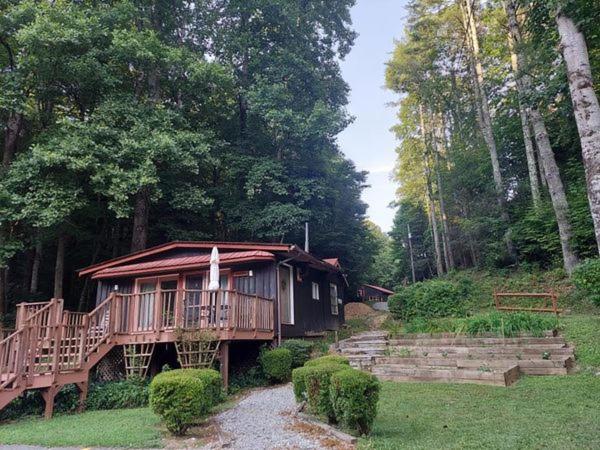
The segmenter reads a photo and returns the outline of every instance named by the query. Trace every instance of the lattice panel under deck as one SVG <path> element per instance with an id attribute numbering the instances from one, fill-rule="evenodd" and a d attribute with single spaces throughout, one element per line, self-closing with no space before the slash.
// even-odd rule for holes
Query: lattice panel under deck
<path id="1" fill-rule="evenodd" d="M 144 378 L 147 374 L 155 344 L 153 343 L 143 343 L 141 344 L 128 344 L 123 346 L 126 373 L 127 377 L 138 376 Z"/>

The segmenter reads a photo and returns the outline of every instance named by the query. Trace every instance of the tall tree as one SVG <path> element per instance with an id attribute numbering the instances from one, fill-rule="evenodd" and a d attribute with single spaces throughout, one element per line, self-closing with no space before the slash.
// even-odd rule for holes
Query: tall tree
<path id="1" fill-rule="evenodd" d="M 560 46 L 567 69 L 568 84 L 573 105 L 573 111 L 579 133 L 586 176 L 587 190 L 591 214 L 593 219 L 597 245 L 600 253 L 600 105 L 594 87 L 592 73 L 586 41 L 583 33 L 565 10 L 561 7 L 556 16 L 556 21 L 560 35 Z"/>

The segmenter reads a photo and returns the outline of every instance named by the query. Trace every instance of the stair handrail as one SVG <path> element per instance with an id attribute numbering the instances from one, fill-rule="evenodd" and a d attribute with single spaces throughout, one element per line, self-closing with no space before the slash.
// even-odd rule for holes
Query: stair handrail
<path id="1" fill-rule="evenodd" d="M 86 327 L 85 331 L 86 335 L 86 340 L 85 357 L 88 357 L 92 353 L 114 333 L 114 300 L 117 295 L 113 292 L 93 310 L 87 314 Z M 91 334 L 90 332 L 96 333 L 98 325 L 97 320 L 95 320 L 99 313 L 104 316 L 99 320 L 107 320 L 107 322 L 101 329 L 103 334 L 99 337 Z"/>

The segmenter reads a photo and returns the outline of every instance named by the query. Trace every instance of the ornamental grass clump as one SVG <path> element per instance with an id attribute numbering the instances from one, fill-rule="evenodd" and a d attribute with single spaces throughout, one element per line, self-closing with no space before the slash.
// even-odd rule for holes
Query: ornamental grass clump
<path id="1" fill-rule="evenodd" d="M 266 350 L 261 354 L 260 359 L 261 367 L 271 382 L 284 382 L 289 380 L 291 376 L 293 359 L 291 351 L 282 347 L 271 350 Z"/>
<path id="2" fill-rule="evenodd" d="M 381 386 L 376 377 L 369 373 L 350 368 L 332 374 L 330 381 L 330 400 L 336 420 L 344 427 L 348 429 L 357 431 L 360 435 L 370 433 L 375 418 L 377 413 L 377 406 Z"/>
<path id="3" fill-rule="evenodd" d="M 179 369 L 161 373 L 151 381 L 149 400 L 151 409 L 160 416 L 169 432 L 175 435 L 184 435 L 187 429 L 207 415 L 212 407 L 216 405 L 221 398 L 221 383 L 219 373 L 210 369 Z"/>

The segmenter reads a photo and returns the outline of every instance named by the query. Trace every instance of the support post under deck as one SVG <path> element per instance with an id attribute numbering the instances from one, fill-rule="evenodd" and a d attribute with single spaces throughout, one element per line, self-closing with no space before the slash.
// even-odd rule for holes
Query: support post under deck
<path id="1" fill-rule="evenodd" d="M 225 391 L 227 392 L 228 388 L 229 376 L 229 341 L 222 341 L 220 345 L 220 353 L 219 357 L 220 363 L 220 370 L 222 378 Z"/>
<path id="2" fill-rule="evenodd" d="M 81 381 L 83 382 L 76 383 L 76 387 L 77 387 L 79 391 L 78 402 L 78 409 L 77 407 L 78 412 L 84 411 L 85 407 L 85 403 L 87 398 L 89 385 L 88 381 Z"/>
<path id="3" fill-rule="evenodd" d="M 60 386 L 54 384 L 49 387 L 42 390 L 41 393 L 43 399 L 45 403 L 44 416 L 45 419 L 49 419 L 52 418 L 54 407 L 54 401 L 56 396 L 59 391 L 61 386 Z"/>

